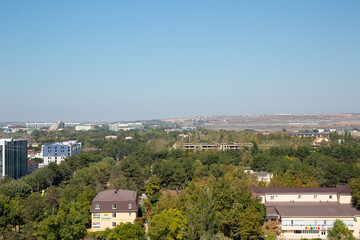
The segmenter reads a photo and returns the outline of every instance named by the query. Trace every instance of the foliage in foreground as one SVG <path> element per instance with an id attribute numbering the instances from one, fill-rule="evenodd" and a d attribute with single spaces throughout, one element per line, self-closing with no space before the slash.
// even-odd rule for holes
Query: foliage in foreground
<path id="1" fill-rule="evenodd" d="M 333 227 L 332 229 L 328 231 L 328 235 L 327 236 L 329 240 L 355 240 L 355 239 L 351 232 L 341 220 L 336 220 L 333 225 Z"/>

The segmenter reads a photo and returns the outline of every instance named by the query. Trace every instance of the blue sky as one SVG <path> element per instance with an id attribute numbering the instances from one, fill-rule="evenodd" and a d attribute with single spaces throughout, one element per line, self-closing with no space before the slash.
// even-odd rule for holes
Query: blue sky
<path id="1" fill-rule="evenodd" d="M 0 1 L 0 121 L 16 120 L 20 121 L 87 120 L 109 121 L 166 118 L 189 116 L 289 113 L 327 113 L 360 112 L 360 0 L 339 1 L 325 0 L 280 1 L 274 0 L 222 1 L 135 1 L 15 1 Z"/>

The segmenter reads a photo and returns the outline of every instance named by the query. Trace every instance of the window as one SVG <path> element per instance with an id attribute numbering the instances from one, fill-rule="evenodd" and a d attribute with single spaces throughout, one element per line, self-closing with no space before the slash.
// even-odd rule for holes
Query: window
<path id="1" fill-rule="evenodd" d="M 132 204 L 128 204 L 128 209 L 132 209 Z"/>
<path id="2" fill-rule="evenodd" d="M 317 234 L 320 232 L 317 230 L 302 230 L 302 233 L 305 234 Z"/>
<path id="3" fill-rule="evenodd" d="M 112 209 L 116 209 L 116 204 L 112 204 Z"/>
<path id="4" fill-rule="evenodd" d="M 112 222 L 112 227 L 116 227 L 116 222 Z"/>
<path id="5" fill-rule="evenodd" d="M 112 217 L 115 218 L 116 218 L 116 213 L 112 213 Z"/>
<path id="6" fill-rule="evenodd" d="M 314 199 L 317 199 L 317 195 L 314 195 Z"/>
<path id="7" fill-rule="evenodd" d="M 100 209 L 100 204 L 95 204 L 95 209 Z"/>
<path id="8" fill-rule="evenodd" d="M 100 222 L 93 222 L 93 228 L 100 228 Z"/>
<path id="9" fill-rule="evenodd" d="M 298 199 L 302 199 L 302 195 L 298 195 Z"/>
<path id="10" fill-rule="evenodd" d="M 329 195 L 329 199 L 333 199 L 333 196 L 331 195 Z"/>
<path id="11" fill-rule="evenodd" d="M 271 200 L 274 200 L 274 196 L 271 196 Z"/>
<path id="12" fill-rule="evenodd" d="M 93 219 L 100 219 L 100 213 L 93 213 Z"/>
<path id="13" fill-rule="evenodd" d="M 132 213 L 130 211 L 129 213 L 129 217 L 131 217 Z"/>

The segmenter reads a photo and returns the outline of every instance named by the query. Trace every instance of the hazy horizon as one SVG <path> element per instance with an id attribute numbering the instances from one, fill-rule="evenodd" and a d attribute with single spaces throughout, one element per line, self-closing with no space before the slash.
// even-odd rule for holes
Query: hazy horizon
<path id="1" fill-rule="evenodd" d="M 71 122 L 82 122 L 86 123 L 103 122 L 113 123 L 118 122 L 124 122 L 129 121 L 127 122 L 145 121 L 160 120 L 183 119 L 205 118 L 210 117 L 228 117 L 235 116 L 233 117 L 244 116 L 287 116 L 292 115 L 296 116 L 319 115 L 332 115 L 349 114 L 360 115 L 360 113 L 350 112 L 346 113 L 300 113 L 296 114 L 288 113 L 280 113 L 258 114 L 249 114 L 227 115 L 220 115 L 216 114 L 210 115 L 185 116 L 181 116 L 164 118 L 142 119 L 127 119 L 103 120 L 99 119 L 89 120 L 63 119 L 35 120 L 0 120 L 0 122 L 40 122 L 38 123 L 45 122 L 54 122 L 58 121 Z"/>
<path id="2" fill-rule="evenodd" d="M 162 119 L 198 116 L 291 113 L 289 114 L 360 113 L 359 99 L 360 79 L 360 1 L 287 1 L 283 0 L 267 1 L 148 1 L 110 1 L 102 2 L 89 0 L 52 2 L 44 1 L 4 1 L 0 3 L 0 81 L 1 85 L 0 121 L 120 121 Z"/>

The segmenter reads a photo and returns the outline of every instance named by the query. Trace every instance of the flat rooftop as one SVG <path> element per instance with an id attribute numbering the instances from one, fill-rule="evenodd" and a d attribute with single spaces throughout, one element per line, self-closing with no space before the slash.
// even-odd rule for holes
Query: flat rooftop
<path id="1" fill-rule="evenodd" d="M 360 216 L 360 211 L 355 208 L 350 204 L 328 203 L 297 203 L 291 202 L 289 203 L 265 203 L 267 211 L 267 216 L 275 216 L 277 212 L 281 217 L 341 217 L 349 217 Z"/>

